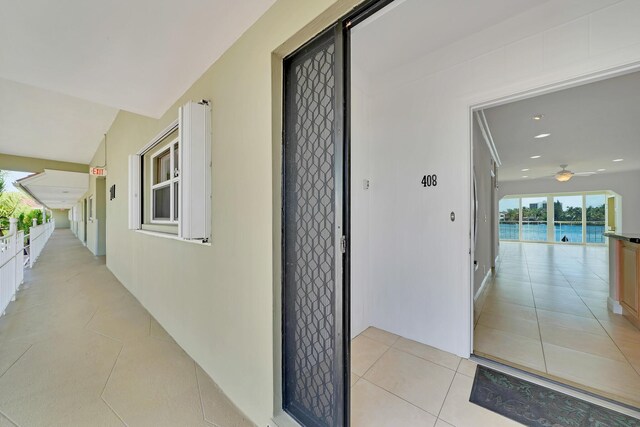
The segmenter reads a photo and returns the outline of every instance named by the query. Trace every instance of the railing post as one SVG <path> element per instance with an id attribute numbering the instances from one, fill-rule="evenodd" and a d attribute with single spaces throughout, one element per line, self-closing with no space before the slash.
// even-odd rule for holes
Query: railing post
<path id="1" fill-rule="evenodd" d="M 17 218 L 9 218 L 9 235 L 17 235 Z"/>

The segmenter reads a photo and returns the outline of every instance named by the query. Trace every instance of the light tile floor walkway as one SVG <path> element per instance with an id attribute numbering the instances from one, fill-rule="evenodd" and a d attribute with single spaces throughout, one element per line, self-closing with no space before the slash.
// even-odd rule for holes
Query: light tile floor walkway
<path id="1" fill-rule="evenodd" d="M 608 249 L 604 247 L 593 247 L 501 242 L 500 257 L 496 277 L 490 285 L 486 299 L 475 328 L 475 352 L 531 370 L 570 382 L 635 406 L 640 406 L 640 331 L 620 315 L 611 314 L 607 308 L 608 286 Z"/>
<path id="2" fill-rule="evenodd" d="M 468 402 L 477 364 L 449 353 L 406 339 L 382 330 L 370 327 L 352 340 L 351 353 L 351 418 L 353 427 L 431 426 L 442 427 L 487 427 L 516 426 L 520 424 Z"/>
<path id="3" fill-rule="evenodd" d="M 7 315 L 0 318 L 0 426 L 165 426 L 202 426 L 239 427 L 252 425 L 224 395 L 214 382 L 173 340 L 154 319 L 106 268 L 103 257 L 95 257 L 67 230 L 56 230 L 33 269 L 26 271 L 25 283 L 7 310 Z"/>

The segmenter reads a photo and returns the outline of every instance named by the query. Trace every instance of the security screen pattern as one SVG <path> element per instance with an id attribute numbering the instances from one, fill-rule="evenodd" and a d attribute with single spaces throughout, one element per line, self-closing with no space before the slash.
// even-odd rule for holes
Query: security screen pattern
<path id="1" fill-rule="evenodd" d="M 283 402 L 285 410 L 305 426 L 338 426 L 337 399 L 342 399 L 339 389 L 342 383 L 336 333 L 336 246 L 335 147 L 335 40 L 330 36 L 290 59 L 285 70 L 285 100 L 284 235 L 283 333 Z"/>

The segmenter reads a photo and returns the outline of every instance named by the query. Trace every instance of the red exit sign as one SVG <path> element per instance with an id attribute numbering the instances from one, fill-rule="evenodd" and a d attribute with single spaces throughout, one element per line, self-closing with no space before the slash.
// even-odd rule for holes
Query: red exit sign
<path id="1" fill-rule="evenodd" d="M 95 167 L 91 167 L 90 170 L 90 174 L 94 176 L 100 176 L 102 177 L 107 175 L 107 171 L 106 168 Z"/>

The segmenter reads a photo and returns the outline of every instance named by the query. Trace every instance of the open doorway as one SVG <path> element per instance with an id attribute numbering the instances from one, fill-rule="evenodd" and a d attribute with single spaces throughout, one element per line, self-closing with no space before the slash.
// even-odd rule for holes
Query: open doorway
<path id="1" fill-rule="evenodd" d="M 587 44 L 603 36 L 612 26 L 600 25 L 602 33 L 588 33 L 602 8 L 591 5 L 577 7 L 551 2 L 500 0 L 484 2 L 459 1 L 441 2 L 438 9 L 429 1 L 368 2 L 385 6 L 359 19 L 340 21 L 284 60 L 284 97 L 282 319 L 282 407 L 305 425 L 346 425 L 350 418 L 353 425 L 433 425 L 438 418 L 451 425 L 474 425 L 481 416 L 486 426 L 501 422 L 468 404 L 476 365 L 472 362 L 474 322 L 473 299 L 484 286 L 474 283 L 473 275 L 484 277 L 497 269 L 500 195 L 496 190 L 488 202 L 496 214 L 470 202 L 474 195 L 500 185 L 500 165 L 488 155 L 489 180 L 474 183 L 470 137 L 475 134 L 470 109 L 482 103 L 619 66 L 620 60 L 576 56 L 572 43 L 559 43 L 551 58 L 561 57 L 568 62 L 553 62 L 537 43 L 527 44 L 528 38 L 546 40 L 576 23 L 583 31 L 571 34 Z M 558 248 L 591 248 L 561 239 L 589 238 L 588 207 L 592 207 L 593 222 L 600 221 L 600 205 L 587 206 L 590 193 L 581 194 L 583 205 L 560 200 L 557 219 L 548 197 L 575 197 L 575 193 L 521 193 L 517 202 L 518 226 L 522 223 L 522 198 L 529 200 L 527 222 L 554 220 L 552 228 L 531 230 L 531 238 L 555 238 L 555 221 L 563 225 Z M 531 51 L 549 59 L 544 72 L 534 66 L 522 66 L 522 55 Z M 488 263 L 473 265 L 476 245 L 488 243 Z M 561 22 L 549 23 L 548 16 L 562 16 Z M 489 224 L 486 234 L 478 225 Z M 603 259 L 600 272 L 607 268 Z"/>
<path id="2" fill-rule="evenodd" d="M 640 362 L 638 350 L 640 331 L 632 315 L 624 316 L 617 295 L 615 241 L 604 233 L 637 233 L 640 227 L 636 210 L 640 205 L 637 188 L 640 177 L 640 146 L 637 142 L 640 126 L 636 118 L 640 112 L 636 101 L 640 95 L 640 72 L 626 74 L 511 102 L 474 110 L 473 144 L 475 179 L 480 190 L 476 199 L 478 239 L 475 243 L 474 306 L 474 354 L 543 376 L 636 407 L 640 405 Z"/>

